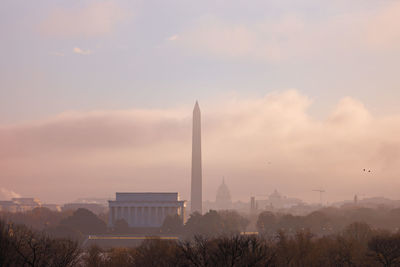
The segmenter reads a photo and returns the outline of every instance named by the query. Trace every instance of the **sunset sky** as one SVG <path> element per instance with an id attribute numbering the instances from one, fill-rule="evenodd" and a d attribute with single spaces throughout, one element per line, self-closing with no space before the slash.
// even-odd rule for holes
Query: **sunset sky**
<path id="1" fill-rule="evenodd" d="M 82 197 L 112 197 L 116 191 L 178 191 L 184 199 L 190 199 L 191 117 L 194 103 L 198 99 L 203 117 L 203 199 L 215 200 L 216 189 L 224 176 L 234 200 L 248 200 L 252 195 L 270 194 L 275 188 L 284 194 L 313 202 L 319 201 L 319 195 L 311 190 L 321 188 L 326 190 L 325 201 L 352 199 L 355 193 L 362 197 L 381 196 L 399 199 L 400 174 L 400 0 L 347 0 L 325 1 L 318 0 L 192 1 L 34 1 L 2 0 L 0 8 L 0 200 L 16 195 L 37 197 L 45 202 L 66 202 Z M 371 169 L 371 173 L 362 172 L 363 168 Z"/>

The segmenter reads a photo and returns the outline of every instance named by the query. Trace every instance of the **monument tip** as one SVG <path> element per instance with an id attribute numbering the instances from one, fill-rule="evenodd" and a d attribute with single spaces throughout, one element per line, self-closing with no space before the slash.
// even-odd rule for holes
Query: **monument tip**
<path id="1" fill-rule="evenodd" d="M 199 105 L 197 100 L 196 100 L 194 108 L 197 109 L 199 109 Z"/>

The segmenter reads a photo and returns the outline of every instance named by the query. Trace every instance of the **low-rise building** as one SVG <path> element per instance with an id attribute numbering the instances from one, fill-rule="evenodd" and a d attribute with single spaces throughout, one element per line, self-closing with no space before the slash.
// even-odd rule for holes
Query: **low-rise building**
<path id="1" fill-rule="evenodd" d="M 10 200 L 4 201 L 0 201 L 0 210 L 2 211 L 17 212 L 23 212 L 31 210 L 35 208 L 41 207 L 41 204 L 39 200 L 34 198 L 13 198 Z"/>
<path id="2" fill-rule="evenodd" d="M 183 223 L 184 219 L 185 201 L 179 199 L 178 193 L 162 193 L 147 192 L 143 193 L 116 193 L 116 200 L 109 200 L 109 227 L 113 227 L 118 220 L 125 220 L 129 227 L 160 227 L 168 215 L 172 216 L 177 214 L 181 219 Z"/>
<path id="3" fill-rule="evenodd" d="M 18 206 L 15 202 L 11 201 L 0 201 L 0 211 L 15 212 L 19 211 L 18 210 Z"/>

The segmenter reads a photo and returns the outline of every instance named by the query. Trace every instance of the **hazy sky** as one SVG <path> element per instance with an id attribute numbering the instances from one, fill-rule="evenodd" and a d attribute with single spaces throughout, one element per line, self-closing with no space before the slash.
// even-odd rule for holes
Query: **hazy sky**
<path id="1" fill-rule="evenodd" d="M 319 197 L 312 189 L 322 187 L 327 191 L 326 200 L 351 199 L 355 193 L 366 196 L 383 195 L 398 199 L 400 146 L 400 77 L 400 0 L 349 0 L 323 1 L 319 0 L 219 1 L 33 1 L 2 0 L 0 6 L 0 194 L 8 197 L 11 190 L 24 196 L 34 196 L 47 201 L 68 201 L 80 197 L 110 197 L 117 191 L 178 191 L 189 200 L 190 179 L 191 109 L 198 98 L 203 114 L 204 199 L 214 200 L 216 188 L 224 175 L 234 199 L 246 200 L 252 195 L 269 193 L 276 189 L 288 195 L 318 202 Z M 374 171 L 368 177 L 361 170 L 365 167 Z"/>

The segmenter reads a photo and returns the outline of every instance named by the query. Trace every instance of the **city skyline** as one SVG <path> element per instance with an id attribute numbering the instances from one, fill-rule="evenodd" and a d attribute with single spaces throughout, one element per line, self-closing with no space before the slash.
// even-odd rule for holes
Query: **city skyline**
<path id="1" fill-rule="evenodd" d="M 204 113 L 204 163 L 204 200 L 214 199 L 221 176 L 228 177 L 233 199 L 247 201 L 249 196 L 271 192 L 276 189 L 290 196 L 300 198 L 308 202 L 316 202 L 320 199 L 312 190 L 324 187 L 326 201 L 330 202 L 353 198 L 354 194 L 369 196 L 385 196 L 397 200 L 397 158 L 396 134 L 399 117 L 373 116 L 359 100 L 344 98 L 326 118 L 319 120 L 309 115 L 307 110 L 312 100 L 295 90 L 267 95 L 262 100 L 233 98 L 216 104 L 205 103 L 203 107 Z M 35 196 L 47 202 L 67 202 L 80 197 L 110 197 L 113 191 L 178 191 L 183 199 L 190 199 L 190 178 L 191 124 L 190 109 L 169 110 L 141 110 L 83 113 L 70 113 L 46 120 L 1 128 L 3 153 L 2 167 L 2 190 L 14 191 L 23 196 Z M 364 172 L 365 167 L 373 172 Z M 296 183 L 301 178 L 302 184 Z"/>
<path id="2" fill-rule="evenodd" d="M 180 0 L 50 0 L 30 1 L 0 0 L 0 266 L 281 266 L 398 266 L 400 261 L 400 80 L 399 75 L 400 49 L 400 0 L 251 0 L 184 1 Z"/>
<path id="3" fill-rule="evenodd" d="M 33 196 L 48 202 L 66 202 L 85 197 L 113 197 L 113 192 L 130 191 L 154 191 L 179 192 L 183 199 L 190 199 L 192 103 L 197 99 L 202 106 L 203 200 L 213 200 L 222 176 L 228 178 L 232 200 L 248 201 L 250 195 L 267 194 L 277 189 L 286 195 L 318 203 L 319 197 L 313 190 L 322 188 L 327 201 L 331 202 L 361 196 L 384 196 L 398 200 L 400 161 L 400 121 L 398 65 L 400 57 L 400 1 L 357 0 L 351 1 L 281 0 L 245 2 L 241 1 L 203 1 L 189 4 L 178 1 L 130 1 L 118 0 L 96 1 L 91 0 L 59 2 L 47 0 L 22 3 L 6 0 L 0 2 L 0 58 L 0 193 L 5 196 Z"/>

